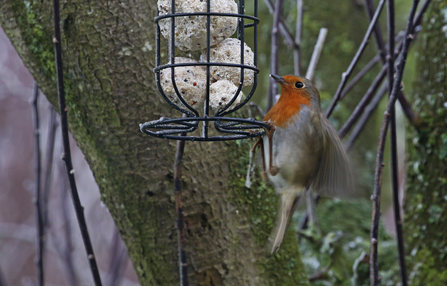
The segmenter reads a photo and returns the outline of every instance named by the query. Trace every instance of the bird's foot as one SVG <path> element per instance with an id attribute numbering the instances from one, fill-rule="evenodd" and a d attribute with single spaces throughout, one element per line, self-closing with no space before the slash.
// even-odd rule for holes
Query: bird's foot
<path id="1" fill-rule="evenodd" d="M 278 174 L 279 170 L 280 169 L 276 166 L 273 166 L 272 161 L 273 163 L 272 145 L 273 147 L 273 135 L 276 129 L 272 123 L 271 122 L 267 122 L 269 125 L 270 126 L 270 130 L 267 130 L 266 133 L 269 143 L 269 159 L 270 157 L 269 164 L 269 172 L 272 176 L 276 176 Z"/>
<path id="2" fill-rule="evenodd" d="M 269 171 L 272 176 L 276 176 L 278 173 L 280 169 L 279 167 L 275 166 L 270 166 L 269 169 Z"/>

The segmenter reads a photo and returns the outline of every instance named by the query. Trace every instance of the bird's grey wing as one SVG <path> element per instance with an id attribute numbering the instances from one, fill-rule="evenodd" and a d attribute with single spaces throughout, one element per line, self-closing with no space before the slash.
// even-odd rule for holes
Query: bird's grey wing
<path id="1" fill-rule="evenodd" d="M 320 195 L 322 196 L 335 197 L 350 197 L 354 196 L 353 178 L 347 155 L 343 145 L 336 131 L 325 117 L 321 115 L 321 121 L 323 129 L 324 146 L 320 163 L 318 167 L 314 178 L 311 185 L 312 189 Z"/>

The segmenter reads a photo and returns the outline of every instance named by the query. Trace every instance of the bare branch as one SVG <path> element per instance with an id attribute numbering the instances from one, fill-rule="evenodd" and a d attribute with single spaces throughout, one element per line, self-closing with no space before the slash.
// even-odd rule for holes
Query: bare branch
<path id="1" fill-rule="evenodd" d="M 299 49 L 299 47 L 298 42 L 294 42 L 293 36 L 284 22 L 283 18 L 281 17 L 280 16 L 279 23 L 279 29 L 281 34 L 285 40 L 285 43 L 291 48 L 295 49 Z M 274 15 L 275 11 L 273 3 L 271 0 L 264 0 L 268 8 L 271 15 Z"/>
<path id="2" fill-rule="evenodd" d="M 277 0 L 275 4 L 273 24 L 271 35 L 271 39 L 272 43 L 271 42 L 270 74 L 278 74 L 278 65 L 279 35 L 279 26 L 281 15 L 283 0 Z M 276 81 L 270 77 L 270 86 L 267 101 L 267 111 L 273 106 L 274 98 L 278 93 L 278 89 Z"/>
<path id="3" fill-rule="evenodd" d="M 303 5 L 303 0 L 297 0 L 297 18 L 296 23 L 295 42 L 297 46 L 297 47 L 294 48 L 294 71 L 295 75 L 300 76 L 301 74 L 301 60 L 300 56 L 301 40 L 302 25 Z"/>
<path id="4" fill-rule="evenodd" d="M 349 83 L 344 90 L 341 96 L 341 99 L 343 99 L 346 95 L 360 80 L 365 75 L 375 66 L 380 59 L 380 57 L 381 56 L 377 55 L 369 62 L 368 62 L 366 66 L 360 71 L 358 73 Z"/>
<path id="5" fill-rule="evenodd" d="M 108 285 L 111 286 L 118 286 L 122 277 L 122 273 L 126 265 L 127 260 L 126 257 L 127 251 L 121 240 L 120 235 L 117 229 L 115 227 L 112 241 L 111 256 L 109 267 L 109 273 L 111 274 Z"/>
<path id="6" fill-rule="evenodd" d="M 408 286 L 405 261 L 405 255 L 403 237 L 402 221 L 400 214 L 401 207 L 399 202 L 398 161 L 396 126 L 395 106 L 393 106 L 390 111 L 390 138 L 391 160 L 392 185 L 393 195 L 393 199 L 394 219 L 395 223 L 400 272 L 401 281 L 403 286 Z M 387 5 L 387 17 L 388 39 L 388 44 L 387 63 L 388 67 L 387 71 L 388 85 L 388 89 L 389 95 L 391 95 L 394 82 L 394 45 L 395 21 L 394 0 L 388 0 Z M 402 92 L 399 93 L 403 97 Z"/>
<path id="7" fill-rule="evenodd" d="M 372 198 L 373 204 L 372 219 L 371 223 L 370 240 L 371 244 L 370 249 L 370 285 L 374 286 L 379 285 L 378 266 L 378 255 L 377 251 L 379 218 L 380 218 L 380 201 L 383 165 L 383 156 L 385 145 L 387 131 L 390 120 L 390 115 L 397 99 L 397 95 L 401 88 L 401 82 L 410 44 L 413 38 L 412 32 L 413 30 L 413 22 L 419 0 L 414 0 L 412 8 L 408 18 L 405 41 L 399 63 L 398 63 L 396 76 L 389 99 L 386 111 L 385 112 L 379 137 L 379 142 L 377 151 L 374 186 L 374 192 Z"/>
<path id="8" fill-rule="evenodd" d="M 386 92 L 387 91 L 387 87 L 385 84 L 377 93 L 374 97 L 370 104 L 365 108 L 364 112 L 358 121 L 358 122 L 349 137 L 345 144 L 345 148 L 346 150 L 350 150 L 361 132 L 364 130 L 364 127 L 367 122 L 371 116 L 371 114 L 375 111 Z"/>
<path id="9" fill-rule="evenodd" d="M 41 191 L 41 167 L 40 144 L 40 128 L 39 119 L 38 102 L 39 90 L 36 82 L 34 82 L 34 88 L 32 102 L 31 100 L 32 107 L 35 141 L 35 193 L 34 202 L 36 215 L 37 237 L 37 256 L 35 261 L 37 269 L 37 285 L 42 286 L 44 285 L 44 268 L 43 264 L 44 248 L 44 235 L 45 237 L 44 223 L 42 210 Z"/>
<path id="10" fill-rule="evenodd" d="M 65 93 L 63 75 L 61 42 L 60 23 L 60 17 L 59 12 L 60 8 L 58 0 L 53 0 L 53 5 L 54 27 L 55 37 L 53 41 L 55 48 L 56 64 L 57 80 L 58 94 L 60 113 L 61 130 L 64 150 L 63 159 L 65 162 L 72 195 L 73 202 L 87 255 L 89 262 L 95 285 L 100 286 L 102 285 L 98 269 L 85 218 L 83 208 L 81 204 L 75 180 L 70 148 L 68 128 L 67 114 L 68 110 L 65 103 Z"/>
<path id="11" fill-rule="evenodd" d="M 409 120 L 412 125 L 417 126 L 419 120 L 418 117 L 411 107 L 411 106 L 406 99 L 402 91 L 400 91 L 398 99 L 404 111 L 404 113 Z M 378 26 L 377 24 L 374 30 L 374 35 L 377 47 L 379 51 L 380 58 L 382 62 L 382 64 L 386 64 L 387 60 L 386 61 L 385 55 L 387 48 L 385 45 L 379 24 Z M 374 5 L 372 0 L 365 0 L 367 14 L 372 20 L 374 13 Z M 388 47 L 388 49 L 391 48 L 394 50 L 394 42 L 398 42 L 399 35 L 395 39 L 394 34 L 394 27 L 391 35 L 393 39 L 391 41 L 390 36 L 388 42 L 393 44 L 393 47 Z"/>
<path id="12" fill-rule="evenodd" d="M 321 28 L 319 34 L 309 65 L 305 77 L 310 80 L 312 80 L 314 75 L 315 70 L 318 63 L 319 59 L 324 43 L 328 30 L 327 28 Z"/>
<path id="13" fill-rule="evenodd" d="M 382 9 L 385 3 L 385 0 L 381 0 L 378 7 L 373 19 L 370 24 L 365 35 L 363 40 L 357 52 L 347 70 L 347 71 L 342 74 L 342 79 L 337 90 L 335 94 L 332 102 L 328 109 L 325 112 L 325 116 L 328 117 L 330 116 L 341 97 L 341 94 L 348 79 L 359 60 L 365 49 L 368 43 L 369 38 L 378 19 L 380 15 Z"/>
<path id="14" fill-rule="evenodd" d="M 356 107 L 340 130 L 339 133 L 340 138 L 344 138 L 350 130 L 354 124 L 363 112 L 367 105 L 371 100 L 385 77 L 387 69 L 387 66 L 384 66 L 375 79 L 372 84 L 369 88 L 366 93 Z"/>
<path id="15" fill-rule="evenodd" d="M 44 179 L 42 193 L 42 202 L 43 220 L 45 229 L 48 228 L 48 203 L 51 183 L 52 179 L 52 175 L 53 157 L 54 151 L 55 135 L 57 128 L 58 124 L 56 119 L 57 113 L 51 105 L 49 109 L 50 116 L 49 117 L 47 139 L 47 143 L 45 169 Z"/>

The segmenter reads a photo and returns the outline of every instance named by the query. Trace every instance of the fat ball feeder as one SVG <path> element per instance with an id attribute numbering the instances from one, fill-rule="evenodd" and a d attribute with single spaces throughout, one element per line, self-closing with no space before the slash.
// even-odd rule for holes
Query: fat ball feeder
<path id="1" fill-rule="evenodd" d="M 244 106 L 251 98 L 257 86 L 257 75 L 260 71 L 257 67 L 257 26 L 260 22 L 257 17 L 258 1 L 254 0 L 254 16 L 245 14 L 245 0 L 239 0 L 237 4 L 232 0 L 159 0 L 157 4 L 158 15 L 155 19 L 156 27 L 156 65 L 154 69 L 157 87 L 164 100 L 174 108 L 184 114 L 182 118 L 172 118 L 161 117 L 160 119 L 140 124 L 140 130 L 151 136 L 167 139 L 198 141 L 218 141 L 244 139 L 262 136 L 271 127 L 267 123 L 250 118 L 239 118 L 228 116 Z M 161 64 L 161 35 L 168 39 L 169 59 L 168 64 Z M 182 51 L 202 51 L 201 60 L 183 57 L 176 57 L 175 52 L 176 48 Z M 253 28 L 253 51 L 244 41 L 244 30 Z M 210 122 L 213 122 L 217 135 L 209 135 Z M 203 125 L 200 135 L 191 135 L 199 126 L 200 121 Z M 242 93 L 242 88 L 252 86 L 245 96 Z M 230 37 L 237 31 L 237 38 Z M 252 23 L 245 24 L 245 20 Z"/>

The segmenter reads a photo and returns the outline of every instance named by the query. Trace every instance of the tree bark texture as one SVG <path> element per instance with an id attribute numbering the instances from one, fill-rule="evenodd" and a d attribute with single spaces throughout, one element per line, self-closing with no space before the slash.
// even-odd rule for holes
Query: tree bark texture
<path id="1" fill-rule="evenodd" d="M 142 285 L 176 285 L 179 281 L 173 179 L 174 141 L 151 138 L 140 133 L 139 124 L 162 116 L 174 118 L 182 116 L 161 99 L 157 91 L 152 70 L 155 63 L 155 25 L 156 1 L 86 1 L 78 0 L 61 2 L 62 40 L 65 82 L 70 129 L 89 163 L 100 189 L 102 200 L 108 207 L 126 245 Z M 187 233 L 187 247 L 190 285 L 308 285 L 308 278 L 304 271 L 294 233 L 290 230 L 279 254 L 275 256 L 268 256 L 263 247 L 274 224 L 277 201 L 274 191 L 257 176 L 251 189 L 244 188 L 244 180 L 248 162 L 247 156 L 251 143 L 247 141 L 211 143 L 186 142 L 183 175 L 183 200 Z M 57 105 L 53 46 L 52 1 L 28 1 L 0 0 L 0 23 L 26 65 L 52 104 Z M 91 232 L 96 231 L 94 225 L 88 225 Z M 167 62 L 166 55 L 162 62 Z"/>
<path id="2" fill-rule="evenodd" d="M 447 72 L 446 56 L 447 46 L 447 0 L 435 0 L 427 12 L 424 23 L 424 27 L 420 36 L 417 54 L 417 78 L 414 85 L 414 107 L 420 116 L 421 120 L 421 126 L 419 130 L 415 130 L 411 126 L 407 142 L 409 155 L 408 166 L 407 196 L 405 203 L 405 230 L 408 256 L 409 276 L 412 285 L 447 285 L 447 279 L 447 149 L 447 129 L 446 125 L 447 117 L 447 80 L 446 76 Z"/>

